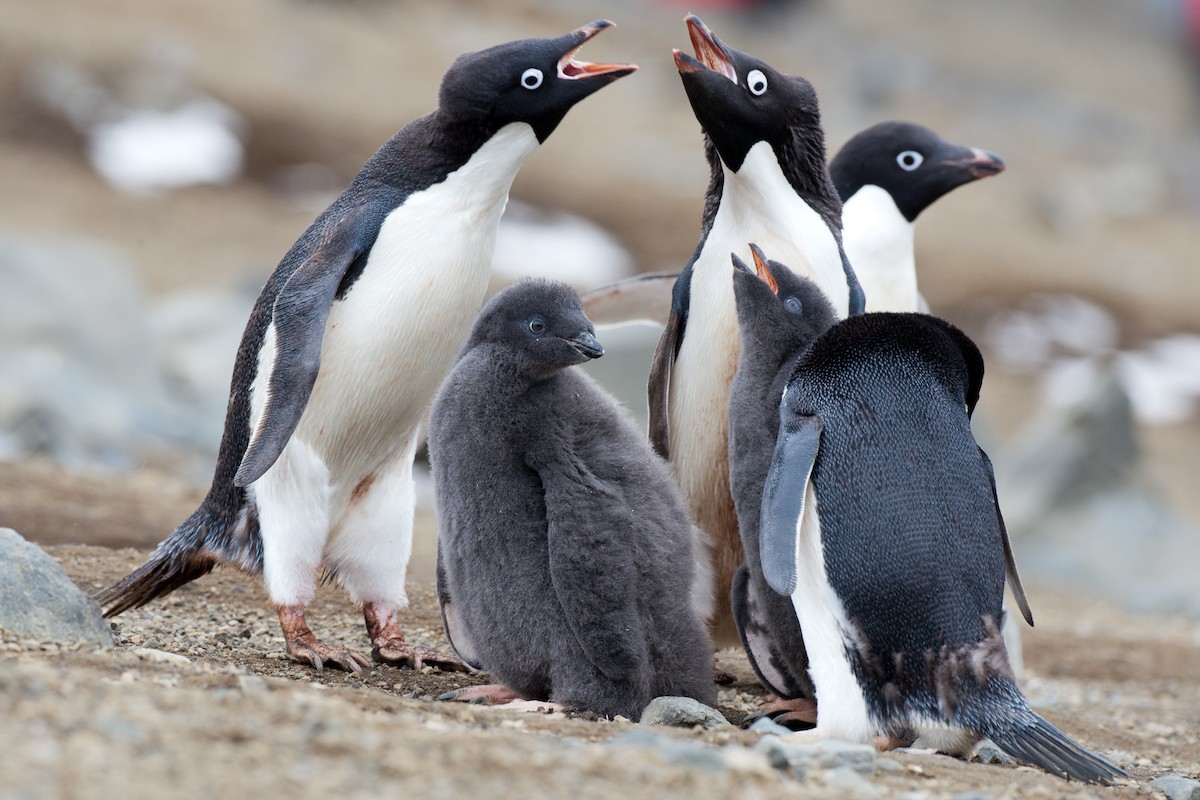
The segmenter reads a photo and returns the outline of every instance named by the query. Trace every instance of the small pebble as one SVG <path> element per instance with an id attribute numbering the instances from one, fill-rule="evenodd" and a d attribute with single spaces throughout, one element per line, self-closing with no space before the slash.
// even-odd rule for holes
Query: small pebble
<path id="1" fill-rule="evenodd" d="M 697 725 L 706 730 L 731 725 L 720 712 L 692 698 L 680 697 L 657 697 L 652 700 L 643 711 L 640 720 L 642 724 L 689 728 Z"/>
<path id="2" fill-rule="evenodd" d="M 884 789 L 868 781 L 853 769 L 842 767 L 827 770 L 823 779 L 826 786 L 836 791 L 842 796 L 861 798 L 871 798 L 878 797 L 884 794 Z"/>
<path id="3" fill-rule="evenodd" d="M 793 731 L 784 726 L 767 717 L 762 717 L 749 726 L 748 730 L 763 735 L 771 735 L 780 736 L 787 735 Z"/>

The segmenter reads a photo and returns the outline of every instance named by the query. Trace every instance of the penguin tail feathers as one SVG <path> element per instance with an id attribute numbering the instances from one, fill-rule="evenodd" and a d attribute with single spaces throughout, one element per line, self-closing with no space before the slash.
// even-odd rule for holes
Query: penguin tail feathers
<path id="1" fill-rule="evenodd" d="M 1015 759 L 1038 767 L 1056 775 L 1089 783 L 1110 784 L 1114 779 L 1128 777 L 1122 769 L 1079 745 L 1035 712 L 1031 712 L 1035 721 L 1027 726 L 1009 728 L 1005 731 L 982 731 L 1003 750 Z"/>
<path id="2" fill-rule="evenodd" d="M 104 617 L 111 617 L 141 606 L 211 572 L 220 561 L 229 560 L 248 572 L 261 571 L 262 556 L 260 537 L 248 534 L 245 516 L 241 515 L 235 526 L 211 514 L 205 506 L 201 506 L 165 540 L 159 545 L 145 562 L 115 584 L 96 593 L 93 597 L 104 609 Z"/>

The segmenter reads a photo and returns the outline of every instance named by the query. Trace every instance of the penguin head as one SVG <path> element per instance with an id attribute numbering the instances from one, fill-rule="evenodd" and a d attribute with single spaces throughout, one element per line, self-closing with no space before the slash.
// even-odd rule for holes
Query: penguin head
<path id="1" fill-rule="evenodd" d="M 594 328 L 584 311 L 578 295 L 567 284 L 540 279 L 525 279 L 500 291 L 480 312 L 467 347 L 490 345 L 522 374 L 535 379 L 545 378 L 561 369 L 603 356 L 604 350 L 594 334 Z"/>
<path id="2" fill-rule="evenodd" d="M 781 73 L 759 59 L 726 46 L 696 15 L 689 15 L 686 19 L 696 58 L 678 50 L 673 51 L 675 62 L 694 113 L 724 164 L 735 173 L 739 171 L 750 149 L 761 141 L 769 143 L 782 164 L 795 157 L 813 163 L 796 165 L 824 174 L 825 149 L 816 91 L 806 79 Z"/>
<path id="3" fill-rule="evenodd" d="M 753 269 L 735 254 L 730 253 L 734 271 L 733 281 L 739 325 L 744 340 L 748 337 L 760 347 L 770 347 L 781 354 L 791 353 L 815 340 L 836 323 L 838 318 L 827 298 L 815 283 L 796 274 L 780 262 L 768 260 L 762 250 L 755 244 L 750 244 L 754 264 Z"/>
<path id="4" fill-rule="evenodd" d="M 544 142 L 573 105 L 614 80 L 638 70 L 636 65 L 593 63 L 576 60 L 575 56 L 584 43 L 614 23 L 601 19 L 554 39 L 528 39 L 510 42 L 458 57 L 444 75 L 439 94 L 439 110 L 450 121 L 498 129 L 513 122 L 526 122 L 532 127 L 539 142 Z"/>
<path id="5" fill-rule="evenodd" d="M 858 190 L 867 185 L 877 186 L 887 191 L 904 217 L 911 223 L 927 207 L 943 195 L 964 184 L 1000 173 L 1006 167 L 1001 158 L 993 153 L 948 142 L 928 128 L 910 122 L 890 121 L 877 124 L 855 135 L 841 149 L 830 164 L 830 172 L 842 201 L 849 200 Z"/>

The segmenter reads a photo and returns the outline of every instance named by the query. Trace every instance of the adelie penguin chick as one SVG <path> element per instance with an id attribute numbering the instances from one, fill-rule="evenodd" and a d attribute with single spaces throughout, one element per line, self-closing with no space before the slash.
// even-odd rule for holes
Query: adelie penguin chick
<path id="1" fill-rule="evenodd" d="M 557 38 L 515 41 L 459 57 L 442 78 L 438 109 L 404 127 L 371 157 L 346 191 L 323 212 L 282 259 L 257 300 L 237 354 L 225 427 L 211 489 L 200 507 L 133 573 L 96 596 L 110 616 L 143 604 L 205 574 L 222 562 L 263 576 L 283 629 L 288 653 L 321 669 L 326 662 L 357 672 L 368 662 L 358 654 L 319 642 L 304 620 L 322 570 L 361 605 L 375 661 L 462 668 L 454 659 L 405 643 L 397 615 L 408 605 L 403 581 L 411 547 L 414 495 L 411 469 L 423 416 L 484 298 L 499 220 L 517 170 L 577 102 L 637 67 L 581 62 L 573 56 L 583 44 L 612 23 L 601 20 Z"/>
<path id="2" fill-rule="evenodd" d="M 675 282 L 670 315 L 653 359 L 648 384 L 650 438 L 657 452 L 670 461 L 687 505 L 710 545 L 716 604 L 710 623 L 718 647 L 738 643 L 728 601 L 732 574 L 744 560 L 727 470 L 727 397 L 738 364 L 739 334 L 729 264 L 731 251 L 750 258 L 746 243 L 754 241 L 816 284 L 827 297 L 839 317 L 862 310 L 862 294 L 841 246 L 840 200 L 829 176 L 816 93 L 807 79 L 782 74 L 763 61 L 724 45 L 696 16 L 686 20 L 697 58 L 675 51 L 675 62 L 693 110 L 702 127 L 711 176 L 703 213 L 701 238 L 691 261 Z"/>
<path id="3" fill-rule="evenodd" d="M 1032 710 L 1013 679 L 1000 630 L 1006 568 L 1023 611 L 1027 609 L 1015 573 L 989 461 L 972 436 L 969 418 L 980 396 L 983 358 L 967 336 L 947 322 L 921 314 L 881 312 L 843 320 L 824 334 L 800 357 L 779 406 L 779 432 L 763 495 L 760 526 L 761 566 L 770 588 L 792 600 L 802 632 L 819 706 L 815 736 L 890 746 L 914 742 L 945 752 L 964 753 L 985 736 L 1015 758 L 1062 776 L 1105 783 L 1125 773 L 1074 742 Z"/>
<path id="4" fill-rule="evenodd" d="M 923 302 L 918 290 L 914 254 L 914 225 L 919 214 L 944 195 L 962 185 L 1003 172 L 1004 162 L 993 153 L 948 142 L 926 127 L 903 121 L 888 121 L 870 127 L 848 140 L 830 163 L 830 173 L 843 203 L 842 218 L 845 251 L 866 295 L 866 311 L 922 311 Z"/>
<path id="5" fill-rule="evenodd" d="M 734 577 L 731 592 L 731 607 L 743 646 L 761 683 L 779 699 L 765 704 L 754 716 L 769 714 L 784 723 L 815 723 L 814 695 L 803 638 L 790 599 L 771 590 L 763 575 L 758 537 L 763 490 L 777 436 L 779 402 L 798 355 L 838 320 L 833 310 L 814 283 L 796 275 L 779 262 L 771 261 L 752 243 L 754 270 L 733 254 L 733 282 L 742 341 L 741 355 L 729 398 L 729 443 L 730 483 L 738 516 L 738 526 L 746 558 Z"/>
<path id="6" fill-rule="evenodd" d="M 564 284 L 528 279 L 501 292 L 484 308 L 459 359 L 438 394 L 432 412 L 429 445 L 439 509 L 438 583 L 444 621 L 452 645 L 465 662 L 492 675 L 502 685 L 461 690 L 446 699 L 528 699 L 637 719 L 648 702 L 658 695 L 688 696 L 712 705 L 711 643 L 692 602 L 694 533 L 668 471 L 624 410 L 581 371 L 570 367 L 603 354 L 576 294 Z"/>

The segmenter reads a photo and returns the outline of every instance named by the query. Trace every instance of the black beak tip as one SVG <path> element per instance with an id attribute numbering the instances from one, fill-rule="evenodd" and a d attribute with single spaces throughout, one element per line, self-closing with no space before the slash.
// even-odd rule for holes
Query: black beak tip
<path id="1" fill-rule="evenodd" d="M 736 270 L 753 275 L 754 273 L 752 269 L 735 253 L 730 253 L 732 264 Z"/>

